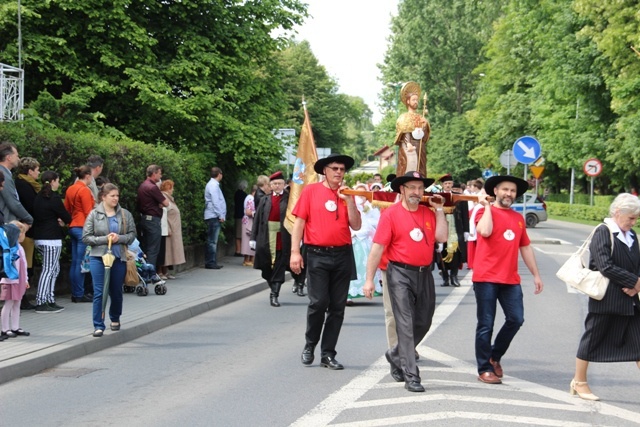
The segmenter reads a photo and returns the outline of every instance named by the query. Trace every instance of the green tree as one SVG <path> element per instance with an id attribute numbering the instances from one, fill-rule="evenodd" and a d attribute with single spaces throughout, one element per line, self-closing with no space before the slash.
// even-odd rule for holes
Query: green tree
<path id="1" fill-rule="evenodd" d="M 284 41 L 271 35 L 277 29 L 289 30 L 306 16 L 306 5 L 298 0 L 168 0 L 160 2 L 133 0 L 117 0 L 106 2 L 96 0 L 74 1 L 23 0 L 22 28 L 24 43 L 24 65 L 28 78 L 26 88 L 27 101 L 34 101 L 44 90 L 57 99 L 77 91 L 93 91 L 87 113 L 101 113 L 104 123 L 135 139 L 195 151 L 216 153 L 222 162 L 260 171 L 279 154 L 279 144 L 270 131 L 279 125 L 286 107 L 280 83 L 281 73 L 273 56 L 284 45 Z M 0 0 L 0 61 L 16 63 L 16 13 L 14 1 Z"/>
<path id="2" fill-rule="evenodd" d="M 533 135 L 541 142 L 544 157 L 562 169 L 581 168 L 583 161 L 590 157 L 605 157 L 607 136 L 614 117 L 609 108 L 609 96 L 601 76 L 603 62 L 594 45 L 588 38 L 575 36 L 585 22 L 571 9 L 571 2 L 564 0 L 545 0 L 541 1 L 511 1 L 503 17 L 495 24 L 495 32 L 486 48 L 487 62 L 477 68 L 485 75 L 479 85 L 476 107 L 470 117 L 481 143 L 494 147 L 498 153 L 510 148 L 515 140 L 524 135 Z"/>
<path id="3" fill-rule="evenodd" d="M 367 126 L 366 122 L 371 120 L 371 111 L 363 102 L 338 92 L 337 82 L 329 76 L 324 66 L 320 64 L 311 49 L 309 42 L 305 41 L 299 42 L 291 41 L 286 49 L 277 55 L 282 73 L 282 89 L 285 93 L 287 104 L 287 111 L 284 116 L 285 126 L 300 129 L 304 119 L 304 111 L 301 102 L 303 98 L 307 104 L 315 140 L 317 147 L 329 147 L 335 152 L 343 152 L 354 144 L 361 144 L 359 132 Z"/>
<path id="4" fill-rule="evenodd" d="M 638 2 L 629 0 L 613 1 L 575 0 L 575 10 L 587 20 L 580 33 L 594 42 L 602 57 L 602 76 L 611 95 L 611 110 L 618 116 L 605 143 L 608 149 L 605 156 L 607 170 L 613 172 L 614 184 L 621 188 L 637 187 L 640 182 L 640 176 L 637 165 L 640 164 L 640 149 L 638 145 L 640 138 L 640 59 L 630 47 L 640 48 L 640 18 L 638 14 Z"/>

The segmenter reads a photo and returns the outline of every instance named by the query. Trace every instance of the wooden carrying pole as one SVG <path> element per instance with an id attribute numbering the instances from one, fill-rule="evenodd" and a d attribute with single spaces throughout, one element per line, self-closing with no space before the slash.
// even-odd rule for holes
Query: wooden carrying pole
<path id="1" fill-rule="evenodd" d="M 423 195 L 420 202 L 428 202 L 429 198 L 433 197 L 437 197 L 442 198 L 446 200 L 450 195 L 451 202 L 455 204 L 456 203 L 462 201 L 467 201 L 478 202 L 478 196 L 474 195 L 468 195 L 452 193 L 433 193 L 431 194 Z M 348 195 L 365 197 L 369 201 L 373 202 L 374 200 L 373 196 L 374 192 L 370 191 L 354 190 L 349 189 L 341 190 L 341 194 Z M 486 199 L 491 202 L 494 200 L 491 196 Z"/>

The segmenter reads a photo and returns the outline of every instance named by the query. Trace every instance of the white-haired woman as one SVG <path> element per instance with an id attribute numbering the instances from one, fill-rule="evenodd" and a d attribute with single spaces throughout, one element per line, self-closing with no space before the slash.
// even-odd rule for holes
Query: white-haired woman
<path id="1" fill-rule="evenodd" d="M 634 362 L 640 367 L 640 285 L 640 251 L 637 235 L 632 229 L 640 215 L 640 200 L 631 194 L 624 193 L 617 196 L 610 206 L 610 217 L 603 220 L 607 227 L 599 226 L 595 232 L 590 245 L 591 260 L 590 268 L 598 271 L 610 280 L 606 293 L 602 300 L 589 299 L 588 312 L 585 322 L 585 331 L 580 341 L 576 361 L 576 371 L 570 386 L 570 392 L 586 400 L 600 400 L 591 391 L 587 382 L 587 371 L 590 362 Z"/>

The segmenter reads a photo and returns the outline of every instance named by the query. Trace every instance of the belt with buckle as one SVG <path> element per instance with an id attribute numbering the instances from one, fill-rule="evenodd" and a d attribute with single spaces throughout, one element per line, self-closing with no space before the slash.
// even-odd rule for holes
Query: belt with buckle
<path id="1" fill-rule="evenodd" d="M 309 250 L 315 252 L 341 252 L 349 250 L 351 247 L 351 245 L 335 246 L 323 246 L 309 245 L 305 245 L 308 251 Z"/>
<path id="2" fill-rule="evenodd" d="M 393 261 L 389 261 L 389 263 L 401 268 L 403 268 L 412 271 L 421 272 L 426 271 L 431 267 L 429 266 L 415 266 L 407 264 L 397 262 Z"/>

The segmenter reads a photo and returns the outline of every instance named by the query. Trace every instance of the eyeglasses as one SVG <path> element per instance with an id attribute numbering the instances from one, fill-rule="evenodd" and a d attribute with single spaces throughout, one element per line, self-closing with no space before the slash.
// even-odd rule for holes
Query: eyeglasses
<path id="1" fill-rule="evenodd" d="M 326 167 L 328 168 L 335 172 L 345 172 L 346 170 L 346 168 L 344 167 L 338 167 L 332 166 L 334 167 L 328 166 Z"/>
<path id="2" fill-rule="evenodd" d="M 412 185 L 410 186 L 406 185 L 402 185 L 410 191 L 413 191 L 424 192 L 425 188 L 424 186 L 418 186 Z"/>

